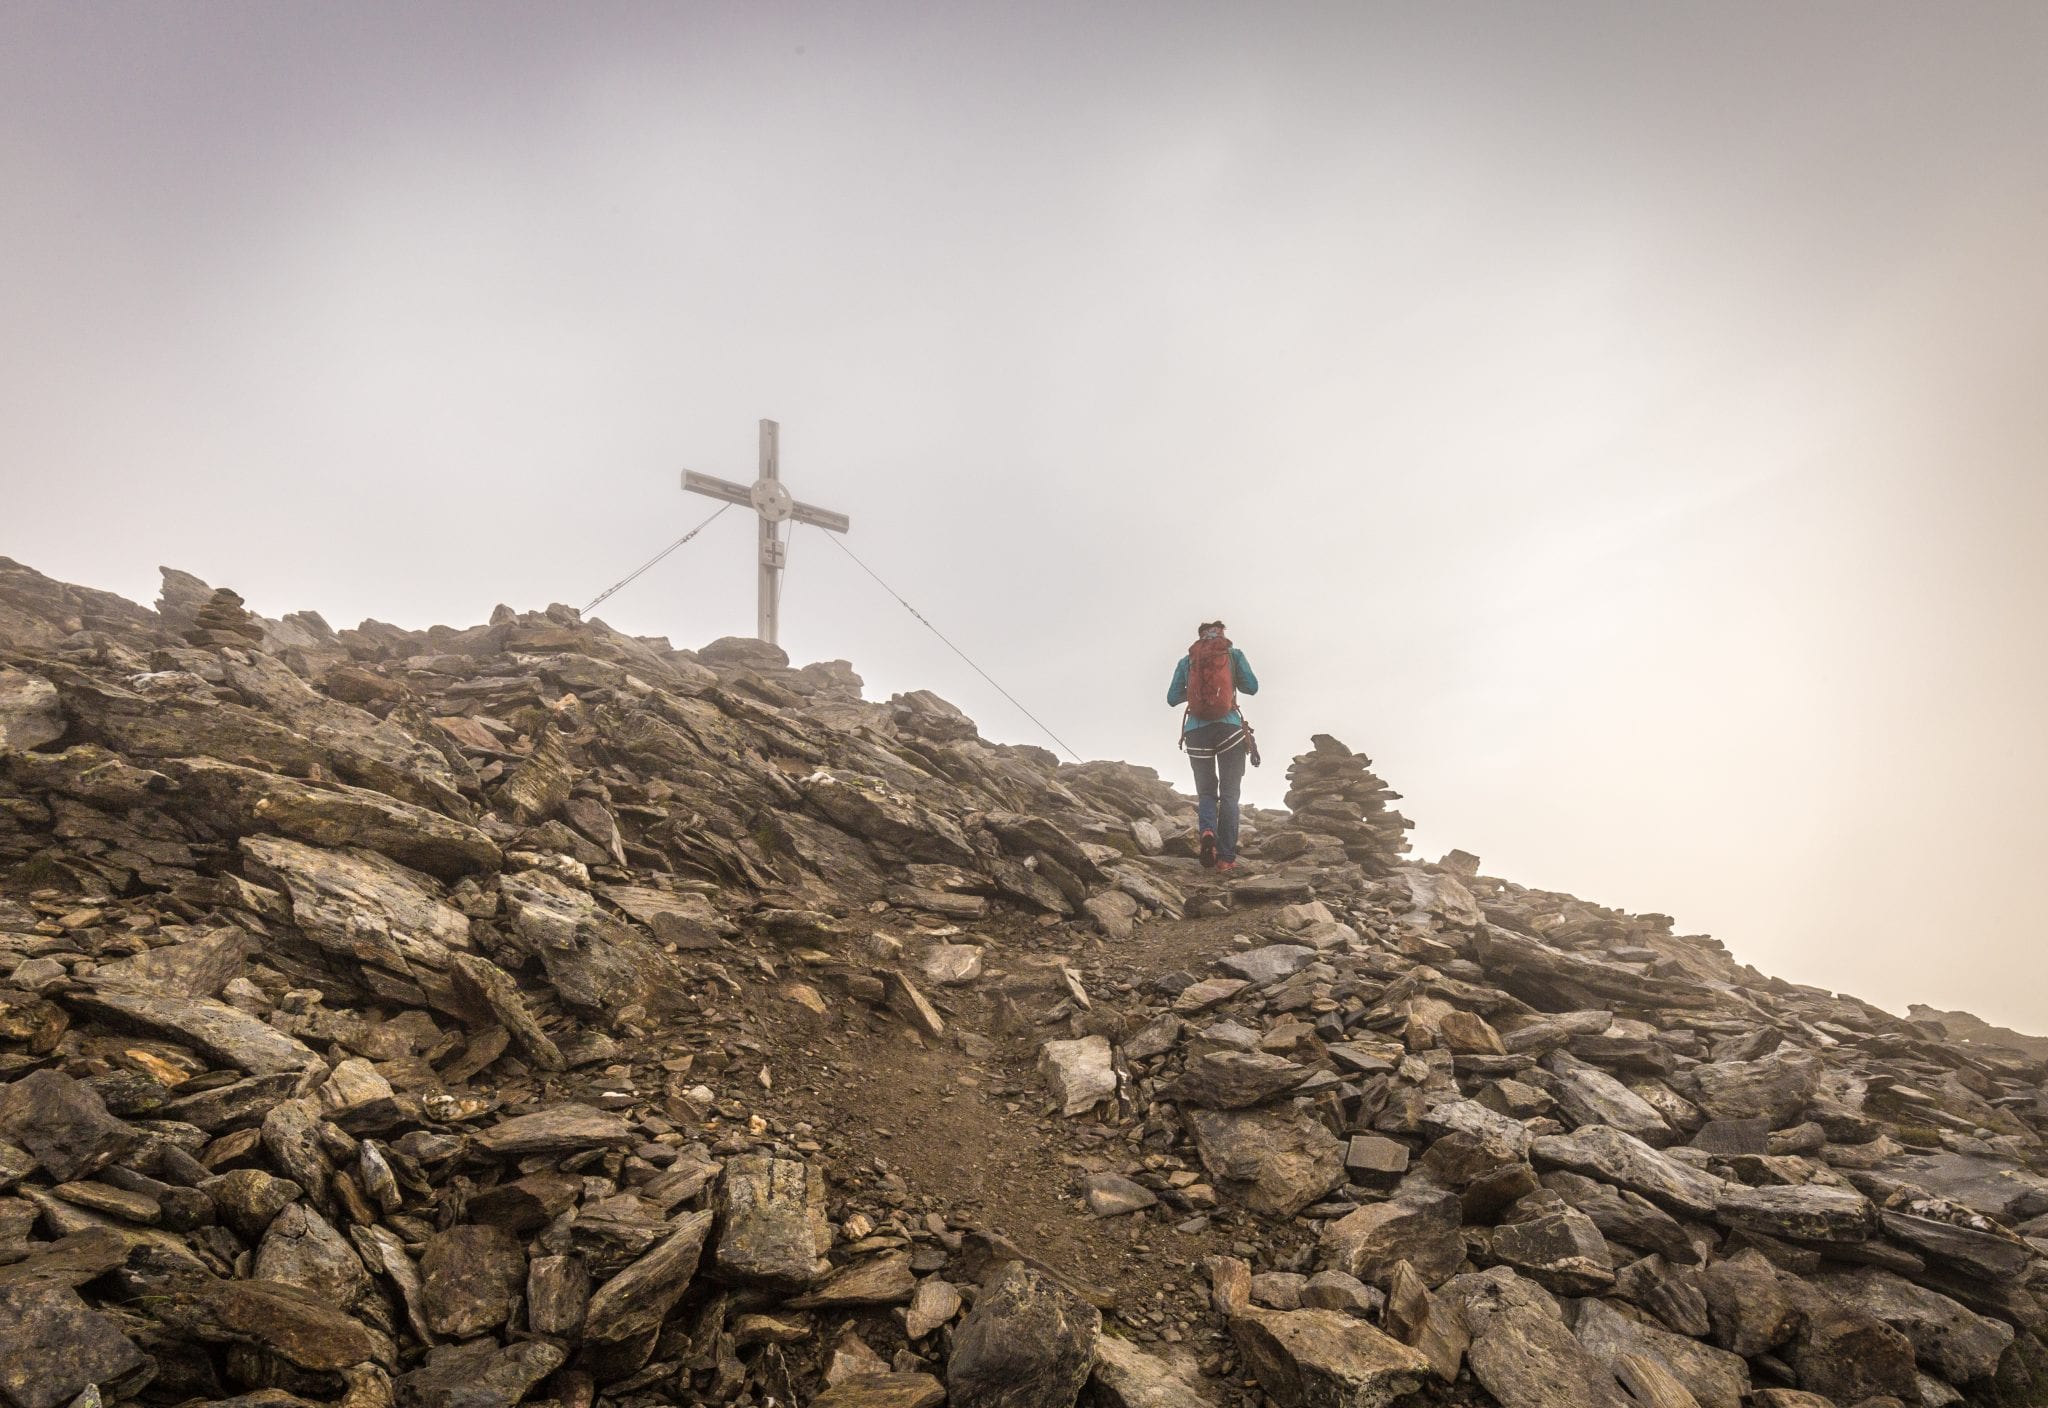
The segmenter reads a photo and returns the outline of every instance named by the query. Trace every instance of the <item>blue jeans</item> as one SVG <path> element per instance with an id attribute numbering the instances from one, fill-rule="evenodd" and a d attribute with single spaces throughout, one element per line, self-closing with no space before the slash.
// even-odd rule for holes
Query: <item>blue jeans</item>
<path id="1" fill-rule="evenodd" d="M 1239 796 L 1246 765 L 1246 748 L 1241 740 L 1237 745 L 1212 757 L 1190 756 L 1195 779 L 1200 830 L 1215 832 L 1218 861 L 1236 860 L 1239 828 Z M 1198 744 L 1198 731 L 1187 738 L 1191 747 Z"/>

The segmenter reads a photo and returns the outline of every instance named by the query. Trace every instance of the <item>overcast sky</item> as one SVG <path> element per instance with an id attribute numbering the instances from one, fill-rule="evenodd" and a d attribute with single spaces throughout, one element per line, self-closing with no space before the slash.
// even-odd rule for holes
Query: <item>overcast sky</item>
<path id="1" fill-rule="evenodd" d="M 1678 919 L 1768 971 L 1902 1007 L 1920 1000 L 2048 1030 L 2048 958 L 2034 884 L 2048 850 L 2044 527 L 2048 527 L 2048 7 L 2040 4 L 789 4 L 0 3 L 0 554 L 148 602 L 162 562 L 240 589 L 256 609 L 423 625 L 589 598 L 704 515 L 679 470 L 752 478 L 758 417 L 782 421 L 784 479 L 799 497 L 852 515 L 849 545 L 1084 754 L 1145 761 L 1185 785 L 1163 689 L 1198 620 L 1222 615 L 1266 684 L 1253 712 L 1267 756 L 1247 795 L 1277 803 L 1287 758 L 1324 730 L 1373 755 L 1418 824 L 1417 851 L 1476 850 L 1492 873 Z M 1032 727 L 810 528 L 792 543 L 783 639 L 797 659 L 850 657 L 876 696 L 928 686 L 969 708 L 991 738 L 1033 740 Z M 605 620 L 686 646 L 753 629 L 752 524 L 736 511 L 602 608 Z"/>

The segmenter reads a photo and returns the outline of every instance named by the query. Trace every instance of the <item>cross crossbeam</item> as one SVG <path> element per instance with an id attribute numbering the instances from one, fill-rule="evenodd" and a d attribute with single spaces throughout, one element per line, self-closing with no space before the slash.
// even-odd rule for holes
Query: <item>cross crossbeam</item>
<path id="1" fill-rule="evenodd" d="M 785 521 L 815 525 L 829 531 L 844 533 L 851 529 L 848 515 L 795 500 L 779 479 L 779 424 L 771 419 L 760 420 L 760 451 L 758 478 L 750 486 L 689 470 L 682 473 L 683 490 L 756 510 L 759 522 L 757 597 L 757 636 L 772 645 L 777 642 L 781 574 L 786 564 L 787 543 L 782 539 L 780 525 Z"/>

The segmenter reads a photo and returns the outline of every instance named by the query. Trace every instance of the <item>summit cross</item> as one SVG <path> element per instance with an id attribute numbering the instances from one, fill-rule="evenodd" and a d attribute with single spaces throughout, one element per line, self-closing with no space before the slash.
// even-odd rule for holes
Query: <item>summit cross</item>
<path id="1" fill-rule="evenodd" d="M 779 427 L 776 421 L 763 419 L 759 422 L 760 440 L 758 477 L 750 486 L 691 471 L 683 471 L 682 489 L 729 503 L 752 507 L 759 517 L 759 535 L 757 598 L 757 636 L 767 643 L 776 644 L 781 576 L 787 557 L 787 544 L 780 535 L 780 524 L 786 520 L 814 525 L 829 531 L 846 533 L 851 523 L 846 515 L 794 500 L 779 478 Z"/>

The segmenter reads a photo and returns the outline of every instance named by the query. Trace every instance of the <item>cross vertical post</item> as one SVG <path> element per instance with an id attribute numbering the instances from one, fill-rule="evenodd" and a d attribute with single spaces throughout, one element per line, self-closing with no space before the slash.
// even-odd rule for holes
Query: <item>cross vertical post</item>
<path id="1" fill-rule="evenodd" d="M 787 546 L 780 538 L 779 522 L 789 507 L 789 495 L 779 482 L 779 425 L 765 418 L 759 424 L 759 476 L 752 495 L 759 515 L 759 571 L 757 587 L 757 636 L 766 643 L 777 644 L 780 578 L 787 559 Z"/>
<path id="2" fill-rule="evenodd" d="M 812 524 L 833 532 L 848 532 L 851 520 L 844 514 L 795 501 L 779 478 L 779 424 L 764 418 L 759 423 L 760 439 L 758 477 L 750 486 L 691 471 L 684 471 L 682 488 L 730 503 L 752 507 L 758 515 L 757 637 L 763 641 L 777 644 L 781 575 L 787 559 L 787 544 L 779 534 L 783 520 Z"/>

